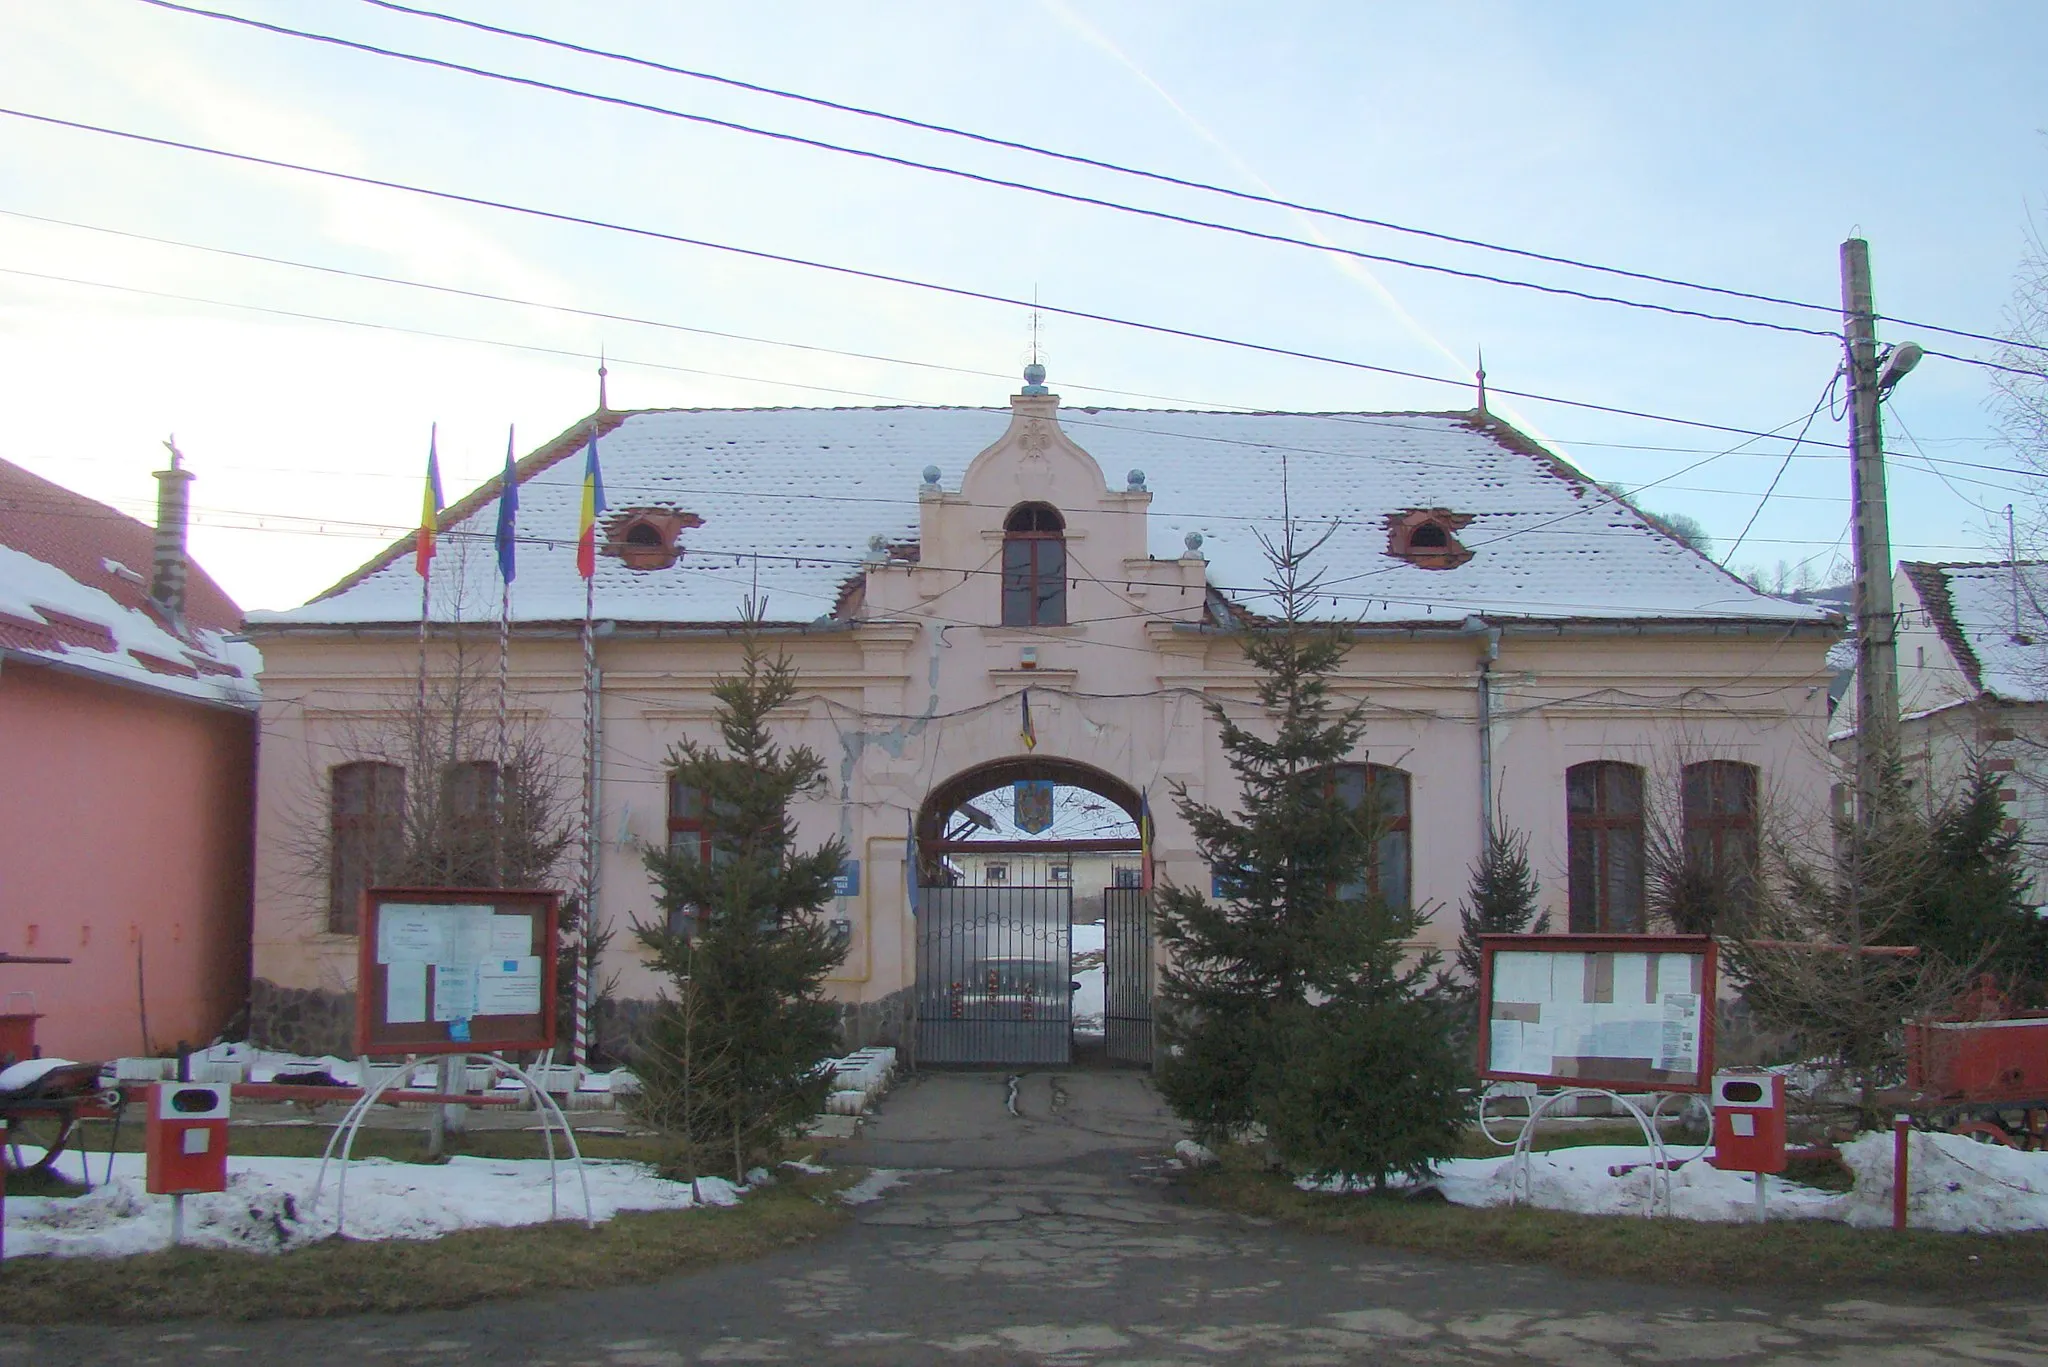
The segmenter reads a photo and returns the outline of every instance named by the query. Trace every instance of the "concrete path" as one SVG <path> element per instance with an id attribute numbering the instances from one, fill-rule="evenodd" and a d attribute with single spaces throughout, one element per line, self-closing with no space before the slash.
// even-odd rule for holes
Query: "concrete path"
<path id="1" fill-rule="evenodd" d="M 896 1091 L 862 1141 L 839 1151 L 842 1159 L 912 1169 L 840 1235 L 763 1260 L 648 1286 L 396 1319 L 33 1331 L 0 1337 L 0 1364 L 291 1362 L 296 1367 L 382 1363 L 594 1364 L 598 1367 L 669 1367 L 728 1362 L 959 1367 L 1177 1367 L 1181 1364 L 1540 1363 L 1601 1367 L 1617 1364 L 1916 1364 L 1940 1362 L 2048 1363 L 2048 1305 L 1952 1308 L 1847 1302 L 1799 1304 L 1685 1289 L 1578 1280 L 1531 1267 L 1445 1262 L 1374 1250 L 1215 1212 L 1181 1200 L 1159 1167 L 1175 1130 L 1142 1078 L 1128 1073 L 1029 1074 L 1011 1116 L 1002 1075 L 933 1074 Z"/>

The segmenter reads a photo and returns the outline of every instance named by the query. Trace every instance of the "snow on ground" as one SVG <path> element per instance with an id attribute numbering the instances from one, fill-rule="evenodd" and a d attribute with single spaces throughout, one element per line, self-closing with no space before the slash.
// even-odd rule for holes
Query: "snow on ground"
<path id="1" fill-rule="evenodd" d="M 443 1166 L 360 1159 L 348 1168 L 346 1234 L 355 1239 L 435 1238 L 462 1228 L 538 1224 L 551 1218 L 546 1160 L 494 1160 L 456 1156 Z M 230 1156 L 227 1192 L 186 1197 L 185 1241 L 192 1246 L 278 1253 L 333 1234 L 339 1165 L 331 1166 L 317 1208 L 309 1203 L 319 1159 Z M 5 1202 L 5 1252 L 8 1256 L 115 1256 L 163 1249 L 170 1243 L 172 1198 L 145 1193 L 141 1154 L 116 1154 L 113 1181 L 76 1198 L 12 1197 Z M 599 1221 L 626 1210 L 678 1210 L 693 1205 L 690 1183 L 660 1179 L 647 1164 L 610 1160 L 586 1162 L 592 1206 Z M 581 1220 L 585 1204 L 573 1164 L 558 1163 L 560 1217 Z M 707 1176 L 696 1183 L 706 1206 L 736 1204 L 741 1190 L 725 1179 Z"/>
<path id="2" fill-rule="evenodd" d="M 2024 1152 L 1945 1133 L 1914 1133 L 1909 1152 L 1909 1224 L 1911 1228 L 1955 1232 L 2004 1232 L 2048 1228 L 2048 1152 Z M 1601 1145 L 1562 1149 L 1529 1155 L 1528 1201 L 1539 1208 L 1590 1214 L 1640 1216 L 1649 1212 L 1655 1180 L 1647 1147 Z M 1862 1227 L 1890 1227 L 1893 1177 L 1893 1136 L 1871 1132 L 1842 1147 L 1843 1160 L 1856 1176 L 1853 1189 L 1843 1193 L 1822 1191 L 1771 1177 L 1765 1190 L 1771 1219 L 1827 1219 Z M 1670 1172 L 1670 1214 L 1680 1219 L 1745 1222 L 1754 1218 L 1755 1189 L 1751 1175 L 1719 1170 L 1697 1157 Z M 1445 1161 L 1429 1183 L 1455 1204 L 1479 1207 L 1510 1204 L 1516 1163 L 1512 1156 Z M 1691 1151 L 1679 1146 L 1666 1152 L 1681 1159 Z M 1330 1183 L 1324 1189 L 1343 1189 L 1352 1184 Z M 1662 1191 L 1654 1193 L 1662 1214 Z"/>
<path id="3" fill-rule="evenodd" d="M 1076 923 L 1071 928 L 1071 952 L 1076 968 L 1072 979 L 1081 985 L 1073 995 L 1072 1014 L 1074 1032 L 1085 1035 L 1102 1035 L 1105 1029 L 1105 971 L 1102 958 L 1105 948 L 1105 926 L 1100 923 Z M 1084 954 L 1094 956 L 1087 966 L 1082 966 Z"/>
<path id="4" fill-rule="evenodd" d="M 879 1200 L 886 1191 L 906 1181 L 911 1174 L 911 1170 L 901 1170 L 878 1168 L 870 1171 L 867 1176 L 842 1191 L 838 1197 L 844 1204 L 855 1205 L 866 1204 Z"/>

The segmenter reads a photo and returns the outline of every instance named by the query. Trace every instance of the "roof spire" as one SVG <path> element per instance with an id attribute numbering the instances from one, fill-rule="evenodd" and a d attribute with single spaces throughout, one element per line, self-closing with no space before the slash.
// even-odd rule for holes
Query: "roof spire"
<path id="1" fill-rule="evenodd" d="M 1486 389 L 1486 372 L 1484 367 L 1483 346 L 1478 348 L 1478 357 L 1476 374 L 1477 392 L 1476 412 L 1482 417 L 1488 415 L 1488 407 Z"/>
<path id="2" fill-rule="evenodd" d="M 1026 395 L 1044 395 L 1050 392 L 1045 383 L 1046 372 L 1041 345 L 1042 316 L 1037 305 L 1037 290 L 1034 285 L 1032 310 L 1029 317 L 1030 343 L 1027 362 L 1023 373 L 1024 383 L 1021 392 Z"/>
<path id="3" fill-rule="evenodd" d="M 598 405 L 598 413 L 607 413 L 609 410 L 606 381 L 608 373 L 605 363 L 604 351 L 601 346 L 600 357 L 600 363 L 597 373 L 599 382 Z"/>

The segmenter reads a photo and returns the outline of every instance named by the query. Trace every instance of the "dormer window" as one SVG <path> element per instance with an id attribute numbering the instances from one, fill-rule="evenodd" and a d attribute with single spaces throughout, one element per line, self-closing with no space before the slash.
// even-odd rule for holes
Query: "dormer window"
<path id="1" fill-rule="evenodd" d="M 608 519 L 605 552 L 617 557 L 631 569 L 644 571 L 663 569 L 673 565 L 683 552 L 678 539 L 684 530 L 702 525 L 702 519 L 694 514 L 666 508 L 634 508 L 623 511 Z"/>
<path id="2" fill-rule="evenodd" d="M 1024 503 L 1013 509 L 1006 519 L 1003 553 L 1002 626 L 1057 626 L 1066 624 L 1066 592 L 1064 519 L 1049 503 Z"/>
<path id="3" fill-rule="evenodd" d="M 1389 542 L 1386 553 L 1423 569 L 1444 570 L 1456 568 L 1472 558 L 1473 552 L 1460 543 L 1455 534 L 1473 521 L 1472 515 L 1436 508 L 1411 510 L 1388 515 Z"/>

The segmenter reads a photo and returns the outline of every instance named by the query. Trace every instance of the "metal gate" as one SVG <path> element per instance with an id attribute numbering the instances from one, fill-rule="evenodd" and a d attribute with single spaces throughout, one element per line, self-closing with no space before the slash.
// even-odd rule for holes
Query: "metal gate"
<path id="1" fill-rule="evenodd" d="M 1147 890 L 1135 888 L 1109 888 L 1102 894 L 1105 931 L 1105 1029 L 1107 1052 L 1111 1060 L 1149 1065 L 1153 1062 L 1153 959 L 1151 895 Z"/>
<path id="2" fill-rule="evenodd" d="M 917 929 L 917 1063 L 1066 1064 L 1071 1060 L 1072 996 L 1071 953 L 1072 887 L 993 886 L 925 888 Z"/>

